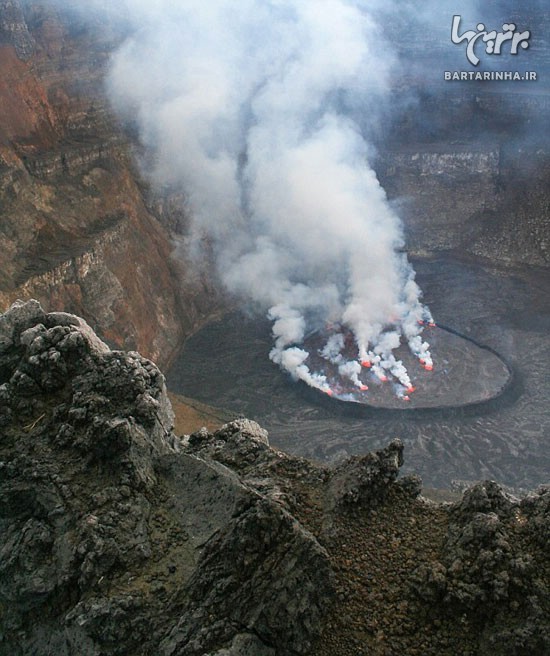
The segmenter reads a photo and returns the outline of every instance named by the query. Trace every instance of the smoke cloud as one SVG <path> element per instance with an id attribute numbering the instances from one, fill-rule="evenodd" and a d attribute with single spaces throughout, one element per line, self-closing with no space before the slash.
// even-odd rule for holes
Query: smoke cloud
<path id="1" fill-rule="evenodd" d="M 136 30 L 114 57 L 108 85 L 116 108 L 136 123 L 147 152 L 153 182 L 181 186 L 188 195 L 196 244 L 206 237 L 215 255 L 219 275 L 229 291 L 264 308 L 273 323 L 274 346 L 269 357 L 295 377 L 330 393 L 330 384 L 322 371 L 311 371 L 303 341 L 314 330 L 326 330 L 327 344 L 320 356 L 339 364 L 339 373 L 359 389 L 367 388 L 359 378 L 363 367 L 372 367 L 381 380 L 392 374 L 404 387 L 410 387 L 410 377 L 393 352 L 403 341 L 431 367 L 429 347 L 420 337 L 424 322 L 433 320 L 422 303 L 412 268 L 403 252 L 402 227 L 370 165 L 369 126 L 376 124 L 389 92 L 394 57 L 366 3 L 356 0 L 244 0 L 236 4 L 228 0 L 129 2 L 129 12 Z M 353 335 L 357 358 L 349 362 L 342 354 L 346 330 Z"/>

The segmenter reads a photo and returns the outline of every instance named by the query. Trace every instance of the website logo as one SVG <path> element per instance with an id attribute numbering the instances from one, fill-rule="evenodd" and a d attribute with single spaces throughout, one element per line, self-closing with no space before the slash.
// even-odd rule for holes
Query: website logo
<path id="1" fill-rule="evenodd" d="M 479 43 L 485 44 L 485 53 L 488 55 L 500 55 L 509 50 L 510 55 L 518 55 L 518 48 L 527 49 L 529 46 L 529 40 L 532 34 L 528 29 L 522 32 L 516 31 L 517 28 L 515 23 L 504 23 L 502 26 L 502 33 L 495 30 L 488 31 L 483 23 L 477 23 L 476 30 L 468 30 L 460 34 L 460 25 L 462 18 L 460 15 L 453 15 L 451 37 L 452 43 L 459 45 L 466 41 L 466 56 L 468 60 L 473 66 L 477 66 L 480 60 L 475 51 L 476 45 Z"/>

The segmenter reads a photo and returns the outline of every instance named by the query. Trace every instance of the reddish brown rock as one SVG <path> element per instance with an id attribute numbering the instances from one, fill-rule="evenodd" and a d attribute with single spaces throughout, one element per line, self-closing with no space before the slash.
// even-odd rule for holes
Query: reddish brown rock
<path id="1" fill-rule="evenodd" d="M 0 231 L 0 310 L 5 310 L 15 299 L 37 298 L 47 310 L 65 310 L 83 315 L 106 340 L 122 348 L 135 349 L 166 365 L 186 334 L 194 330 L 215 308 L 206 281 L 188 276 L 185 263 L 173 261 L 172 229 L 185 230 L 182 206 L 179 222 L 173 223 L 177 208 L 171 207 L 170 218 L 165 222 L 162 201 L 148 202 L 149 191 L 135 170 L 130 141 L 112 116 L 104 91 L 104 77 L 109 56 L 123 36 L 115 23 L 103 25 L 101 30 L 72 16 L 71 23 L 53 10 L 36 5 L 25 7 L 25 13 L 12 1 L 14 18 L 0 25 L 0 185 L 2 224 Z"/>

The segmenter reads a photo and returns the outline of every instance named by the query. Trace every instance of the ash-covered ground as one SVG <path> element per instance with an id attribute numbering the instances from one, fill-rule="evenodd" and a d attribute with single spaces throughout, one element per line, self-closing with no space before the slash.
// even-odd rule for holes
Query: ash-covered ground
<path id="1" fill-rule="evenodd" d="M 321 460 L 331 460 L 381 447 L 391 438 L 399 437 L 405 441 L 405 469 L 421 474 L 426 485 L 449 487 L 453 480 L 493 479 L 516 488 L 530 488 L 547 481 L 550 463 L 547 445 L 550 434 L 550 413 L 548 409 L 550 346 L 550 273 L 542 269 L 525 268 L 511 271 L 450 259 L 415 262 L 419 282 L 436 320 L 497 351 L 512 368 L 514 376 L 512 387 L 494 403 L 464 411 L 454 409 L 401 411 L 366 409 L 359 415 L 341 403 L 327 404 L 325 395 L 304 393 L 304 387 L 291 382 L 268 358 L 271 342 L 269 323 L 233 314 L 218 323 L 212 324 L 190 339 L 169 373 L 169 384 L 172 389 L 211 404 L 225 407 L 256 419 L 269 430 L 271 443 L 289 452 Z M 435 351 L 435 360 L 447 357 L 445 353 Z M 474 382 L 466 377 L 460 384 L 465 387 Z"/>

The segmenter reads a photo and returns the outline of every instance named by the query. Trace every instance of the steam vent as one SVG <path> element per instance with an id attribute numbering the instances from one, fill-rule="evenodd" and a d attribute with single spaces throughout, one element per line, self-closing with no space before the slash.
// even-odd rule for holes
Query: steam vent
<path id="1" fill-rule="evenodd" d="M 511 382 L 512 372 L 510 368 L 496 352 L 446 327 L 432 325 L 424 334 L 429 341 L 434 362 L 432 370 L 426 370 L 404 344 L 394 351 L 395 358 L 401 359 L 408 372 L 414 389 L 407 392 L 391 378 L 383 382 L 372 370 L 364 367 L 360 377 L 361 381 L 368 390 L 361 390 L 349 380 L 341 377 L 336 367 L 318 355 L 319 350 L 326 341 L 326 335 L 317 333 L 309 337 L 304 346 L 310 353 L 311 369 L 326 375 L 331 389 L 331 398 L 341 402 L 352 402 L 375 408 L 398 409 L 407 410 L 425 408 L 455 408 L 478 404 L 498 397 Z M 348 360 L 357 357 L 351 341 L 344 354 Z"/>

